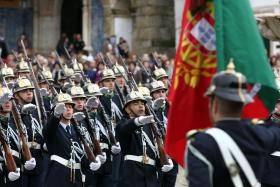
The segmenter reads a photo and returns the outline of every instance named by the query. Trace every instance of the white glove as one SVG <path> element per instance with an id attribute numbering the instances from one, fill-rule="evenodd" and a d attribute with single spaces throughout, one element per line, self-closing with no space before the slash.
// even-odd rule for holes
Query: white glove
<path id="1" fill-rule="evenodd" d="M 46 151 L 48 151 L 46 143 L 43 144 L 43 149 Z"/>
<path id="2" fill-rule="evenodd" d="M 89 166 L 90 168 L 90 170 L 95 171 L 99 169 L 101 165 L 101 163 L 99 157 L 96 157 L 96 162 L 91 162 Z"/>
<path id="3" fill-rule="evenodd" d="M 67 110 L 64 103 L 60 103 L 56 104 L 56 105 L 54 109 L 54 114 L 57 118 L 58 117 L 62 114 Z"/>
<path id="4" fill-rule="evenodd" d="M 153 102 L 152 108 L 155 110 L 159 110 L 163 105 L 164 107 L 165 102 L 166 104 L 165 98 L 162 97 L 157 99 Z"/>
<path id="5" fill-rule="evenodd" d="M 91 97 L 87 100 L 87 101 L 85 106 L 88 111 L 89 111 L 93 108 L 98 108 L 98 107 L 100 103 L 98 99 L 96 98 L 98 97 L 93 97 L 95 96 Z"/>
<path id="6" fill-rule="evenodd" d="M 73 114 L 73 118 L 77 121 L 79 122 L 83 120 L 85 117 L 84 113 L 82 112 L 77 112 Z"/>
<path id="7" fill-rule="evenodd" d="M 46 88 L 40 88 L 40 93 L 42 97 L 48 96 L 48 92 Z"/>
<path id="8" fill-rule="evenodd" d="M 146 100 L 148 105 L 151 106 L 152 106 L 153 103 L 152 98 L 151 96 L 144 96 L 145 100 Z"/>
<path id="9" fill-rule="evenodd" d="M 173 163 L 171 159 L 168 159 L 168 164 L 162 166 L 161 170 L 164 172 L 168 172 L 174 167 Z"/>
<path id="10" fill-rule="evenodd" d="M 10 181 L 14 181 L 18 179 L 19 179 L 20 175 L 20 168 L 17 168 L 15 172 L 9 172 L 8 174 L 8 178 Z"/>
<path id="11" fill-rule="evenodd" d="M 117 142 L 116 145 L 112 145 L 111 150 L 111 151 L 113 154 L 117 154 L 121 152 L 121 148 L 119 142 Z"/>
<path id="12" fill-rule="evenodd" d="M 135 119 L 134 121 L 137 126 L 143 126 L 143 125 L 155 122 L 154 117 L 153 115 L 148 115 L 150 116 L 142 116 L 135 118 Z"/>
<path id="13" fill-rule="evenodd" d="M 62 89 L 66 91 L 72 87 L 72 85 L 68 82 L 67 82 L 63 84 Z"/>
<path id="14" fill-rule="evenodd" d="M 21 108 L 22 113 L 28 114 L 29 113 L 33 111 L 34 109 L 35 111 L 37 107 L 36 106 L 36 105 L 29 103 L 31 104 L 27 104 L 23 105 L 22 110 Z"/>
<path id="15" fill-rule="evenodd" d="M 100 92 L 104 95 L 111 93 L 110 92 L 110 90 L 106 87 L 102 87 L 101 89 L 100 87 Z"/>
<path id="16" fill-rule="evenodd" d="M 25 162 L 24 167 L 26 170 L 33 170 L 36 166 L 36 162 L 35 158 L 31 158 L 30 160 Z"/>
<path id="17" fill-rule="evenodd" d="M 105 152 L 102 152 L 102 155 L 97 155 L 97 156 L 100 160 L 102 165 L 103 164 L 106 162 L 107 157 Z"/>

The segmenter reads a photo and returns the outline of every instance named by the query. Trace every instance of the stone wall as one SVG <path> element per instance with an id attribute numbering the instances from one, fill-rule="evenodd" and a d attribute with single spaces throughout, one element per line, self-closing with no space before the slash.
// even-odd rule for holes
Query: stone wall
<path id="1" fill-rule="evenodd" d="M 132 8 L 135 12 L 134 16 L 133 35 L 133 50 L 140 54 L 146 52 L 158 51 L 161 52 L 167 52 L 170 54 L 174 54 L 175 50 L 175 31 L 174 8 L 174 2 L 170 0 L 151 0 L 147 1 L 139 0 L 132 0 Z"/>
<path id="2" fill-rule="evenodd" d="M 104 14 L 104 32 L 105 36 L 114 35 L 114 26 L 113 22 L 115 17 L 119 17 L 119 16 L 132 18 L 133 22 L 133 26 L 132 41 L 131 51 L 140 54 L 147 52 L 157 51 L 162 52 L 166 52 L 169 54 L 175 54 L 175 29 L 174 6 L 174 2 L 171 0 L 103 0 Z"/>

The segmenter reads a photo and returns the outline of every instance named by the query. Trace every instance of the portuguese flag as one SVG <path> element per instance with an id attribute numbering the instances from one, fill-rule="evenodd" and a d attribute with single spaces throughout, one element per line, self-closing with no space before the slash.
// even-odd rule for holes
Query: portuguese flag
<path id="1" fill-rule="evenodd" d="M 184 155 L 186 143 L 186 133 L 191 130 L 209 127 L 212 125 L 209 118 L 208 107 L 208 99 L 203 96 L 209 85 L 212 77 L 217 71 L 225 70 L 228 63 L 232 57 L 237 71 L 242 73 L 246 76 L 249 83 L 249 89 L 254 98 L 254 102 L 246 106 L 242 114 L 244 118 L 266 118 L 274 107 L 275 102 L 279 97 L 272 71 L 267 59 L 264 45 L 257 27 L 253 13 L 248 0 L 186 0 L 183 15 L 180 39 L 179 45 L 177 51 L 174 72 L 172 82 L 172 86 L 169 92 L 169 99 L 171 106 L 169 113 L 166 141 L 166 150 L 169 155 L 177 161 L 180 165 L 184 166 Z"/>

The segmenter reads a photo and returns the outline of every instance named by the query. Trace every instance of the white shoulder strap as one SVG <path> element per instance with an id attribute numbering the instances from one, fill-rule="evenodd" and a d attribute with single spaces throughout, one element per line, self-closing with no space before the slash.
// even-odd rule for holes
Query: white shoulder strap
<path id="1" fill-rule="evenodd" d="M 249 182 L 252 187 L 260 187 L 260 184 L 257 179 L 248 161 L 240 149 L 234 141 L 227 133 L 222 130 L 218 128 L 211 128 L 206 131 L 206 133 L 212 136 L 216 141 L 219 147 L 227 167 L 228 167 L 231 177 L 233 182 L 236 187 L 243 186 L 238 170 L 237 166 L 234 160 L 234 158 L 241 168 Z M 241 186 L 239 183 L 237 186 L 237 181 L 241 182 Z"/>

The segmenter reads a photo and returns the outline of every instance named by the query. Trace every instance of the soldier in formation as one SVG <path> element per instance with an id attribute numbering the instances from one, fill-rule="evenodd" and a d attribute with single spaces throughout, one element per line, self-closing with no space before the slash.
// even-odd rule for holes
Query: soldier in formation
<path id="1" fill-rule="evenodd" d="M 125 64 L 112 64 L 110 58 L 102 58 L 105 68 L 100 75 L 98 84 L 91 83 L 84 73 L 83 66 L 73 58 L 63 62 L 59 58 L 57 64 L 61 67 L 57 76 L 57 84 L 55 84 L 53 74 L 34 59 L 20 56 L 14 73 L 12 69 L 2 64 L 1 74 L 0 101 L 0 139 L 2 151 L 0 155 L 0 184 L 4 186 L 22 186 L 26 187 L 57 186 L 94 187 L 133 186 L 175 186 L 177 171 L 176 163 L 166 155 L 163 148 L 167 122 L 167 116 L 168 106 L 166 100 L 166 95 L 169 85 L 165 80 L 164 69 L 158 69 L 149 76 L 152 81 L 149 88 L 137 85 Z M 171 178 L 165 177 L 172 172 Z"/>

